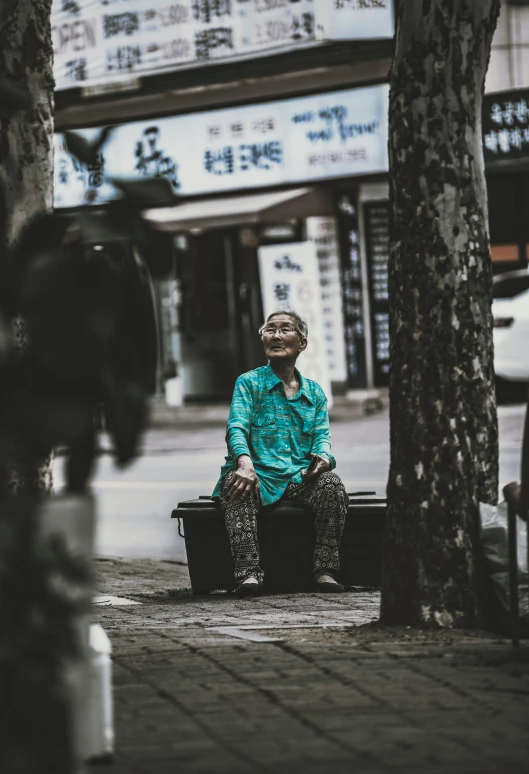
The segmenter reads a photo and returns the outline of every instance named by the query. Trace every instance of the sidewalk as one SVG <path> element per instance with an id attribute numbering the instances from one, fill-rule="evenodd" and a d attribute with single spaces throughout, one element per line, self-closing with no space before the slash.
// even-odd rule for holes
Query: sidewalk
<path id="1" fill-rule="evenodd" d="M 529 642 L 514 652 L 506 639 L 481 631 L 417 631 L 405 628 L 385 629 L 372 622 L 378 617 L 379 592 L 362 588 L 343 595 L 271 595 L 252 600 L 239 600 L 228 594 L 193 597 L 185 563 L 128 560 L 97 560 L 97 589 L 103 603 L 95 607 L 94 616 L 106 628 L 113 645 L 117 753 L 111 774 L 252 774 L 259 771 L 280 774 L 372 774 L 385 772 L 474 774 L 529 771 Z"/>

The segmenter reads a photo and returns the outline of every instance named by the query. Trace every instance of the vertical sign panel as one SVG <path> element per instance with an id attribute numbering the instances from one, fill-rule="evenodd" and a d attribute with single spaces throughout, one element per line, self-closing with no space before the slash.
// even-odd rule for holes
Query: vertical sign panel
<path id="1" fill-rule="evenodd" d="M 344 383 L 347 379 L 347 371 L 344 344 L 344 331 L 342 289 L 337 227 L 335 218 L 329 217 L 311 217 L 306 220 L 307 228 L 307 238 L 316 245 L 319 268 L 325 344 L 329 371 L 331 381 Z"/>
<path id="2" fill-rule="evenodd" d="M 366 232 L 367 255 L 368 259 L 371 315 L 371 322 L 373 334 L 373 353 L 375 386 L 387 386 L 389 382 L 389 320 L 388 287 L 389 235 L 389 202 L 368 203 L 364 205 Z"/>
<path id="3" fill-rule="evenodd" d="M 360 257 L 358 228 L 357 197 L 356 190 L 350 193 L 342 194 L 338 201 L 338 220 L 342 266 L 343 304 L 348 384 L 351 389 L 366 388 L 367 382 L 364 322 L 363 312 L 362 276 Z"/>
<path id="4" fill-rule="evenodd" d="M 483 101 L 482 124 L 482 131 L 485 161 L 491 161 L 497 159 L 509 159 L 525 157 L 529 156 L 529 89 L 505 92 L 485 95 Z"/>
<path id="5" fill-rule="evenodd" d="M 332 399 L 329 371 L 326 357 L 318 264 L 315 245 L 310 242 L 305 242 L 260 247 L 258 253 L 259 267 L 264 314 L 265 318 L 274 311 L 291 308 L 301 314 L 307 320 L 309 332 L 307 349 L 301 354 L 298 363 L 300 372 L 305 376 L 317 382 L 323 389 L 331 407 Z"/>

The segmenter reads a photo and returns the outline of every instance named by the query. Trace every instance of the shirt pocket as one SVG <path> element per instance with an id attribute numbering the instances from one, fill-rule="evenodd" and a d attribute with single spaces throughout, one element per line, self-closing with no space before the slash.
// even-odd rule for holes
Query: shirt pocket
<path id="1" fill-rule="evenodd" d="M 303 434 L 312 436 L 315 428 L 315 409 L 311 409 L 304 413 L 302 425 Z"/>
<path id="2" fill-rule="evenodd" d="M 273 454 L 278 442 L 277 435 L 276 419 L 274 414 L 270 412 L 260 412 L 252 417 L 250 431 L 250 444 L 252 457 L 262 461 L 270 458 Z"/>
<path id="3" fill-rule="evenodd" d="M 252 427 L 261 428 L 266 427 L 272 424 L 275 424 L 275 415 L 271 412 L 261 412 L 252 417 L 251 422 Z"/>

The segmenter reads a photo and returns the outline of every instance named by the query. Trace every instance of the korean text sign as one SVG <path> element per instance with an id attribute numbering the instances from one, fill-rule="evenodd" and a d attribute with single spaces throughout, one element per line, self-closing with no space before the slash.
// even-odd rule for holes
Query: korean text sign
<path id="1" fill-rule="evenodd" d="M 202 66 L 212 61 L 240 56 L 257 56 L 264 51 L 271 53 L 328 39 L 352 39 L 393 37 L 393 0 L 53 0 L 51 21 L 54 53 L 54 71 L 57 89 L 109 84 L 131 76 L 146 76 L 175 69 L 183 65 Z"/>
<path id="2" fill-rule="evenodd" d="M 183 195 L 193 195 L 241 190 L 339 177 L 384 172 L 388 169 L 387 140 L 388 85 L 380 85 L 268 103 L 118 125 L 102 149 L 96 169 L 84 169 L 68 154 L 62 136 L 56 135 L 55 178 L 55 207 L 61 207 L 104 202 L 116 195 L 107 182 L 109 177 L 128 180 L 149 177 L 167 177 L 174 191 Z M 95 129 L 80 132 L 88 139 L 93 138 Z"/>
<path id="3" fill-rule="evenodd" d="M 264 317 L 276 311 L 293 308 L 307 320 L 309 334 L 307 348 L 299 357 L 298 365 L 302 375 L 317 381 L 324 391 L 330 406 L 332 402 L 331 383 L 324 336 L 324 324 L 321 299 L 320 276 L 315 243 L 311 242 L 302 242 L 260 247 L 258 252 L 259 268 Z"/>
<path id="4" fill-rule="evenodd" d="M 519 90 L 497 94 L 492 94 L 484 96 L 483 111 L 483 135 L 484 155 L 486 160 L 492 160 L 516 158 L 529 155 L 529 90 Z"/>

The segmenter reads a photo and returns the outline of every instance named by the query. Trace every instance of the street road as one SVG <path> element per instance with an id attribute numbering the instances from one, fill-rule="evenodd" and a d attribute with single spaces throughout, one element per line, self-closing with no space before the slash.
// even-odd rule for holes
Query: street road
<path id="1" fill-rule="evenodd" d="M 102 556 L 185 560 L 185 550 L 182 539 L 177 535 L 177 521 L 170 518 L 171 511 L 180 501 L 210 494 L 216 482 L 225 451 L 223 427 L 198 427 L 195 429 L 175 428 L 149 431 L 145 439 L 146 452 L 129 468 L 122 470 L 116 468 L 111 457 L 105 454 L 99 458 L 93 486 L 98 502 L 96 552 Z M 384 495 L 389 464 L 389 420 L 386 412 L 347 422 L 336 422 L 331 426 L 333 449 L 338 464 L 337 471 L 342 478 L 348 491 L 373 490 Z M 525 406 L 501 406 L 499 410 L 500 432 L 500 485 L 518 479 Z M 55 463 L 55 489 L 61 491 L 63 459 L 58 458 Z"/>

